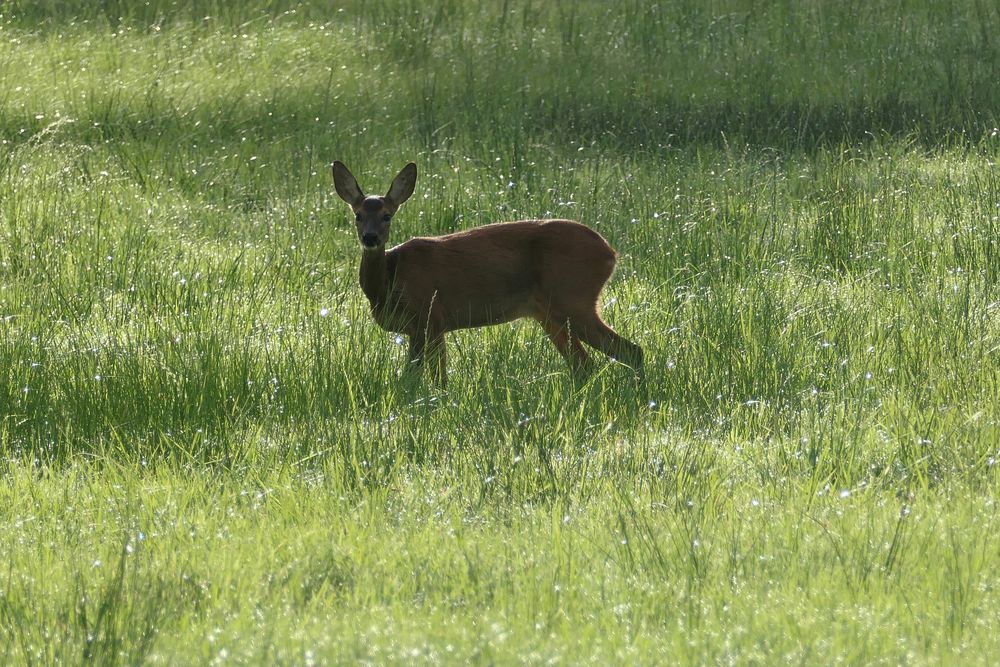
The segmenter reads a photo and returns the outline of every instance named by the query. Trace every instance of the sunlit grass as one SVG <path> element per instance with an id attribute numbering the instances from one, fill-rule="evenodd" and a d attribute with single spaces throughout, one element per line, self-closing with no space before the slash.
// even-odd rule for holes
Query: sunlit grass
<path id="1" fill-rule="evenodd" d="M 0 554 L 0 658 L 14 664 L 66 662 L 318 664 L 348 662 L 902 663 L 987 662 L 997 651 L 996 457 L 1000 456 L 1000 251 L 998 15 L 981 3 L 909 3 L 905 9 L 814 3 L 506 3 L 385 1 L 358 3 L 36 3 L 4 7 L 0 31 L 0 349 Z M 382 185 L 409 159 L 421 166 L 416 193 L 398 215 L 393 241 L 535 215 L 579 219 L 607 236 L 621 258 L 601 303 L 607 321 L 647 350 L 647 385 L 602 358 L 592 378 L 575 380 L 534 322 L 449 334 L 449 387 L 402 380 L 406 345 L 375 326 L 357 282 L 358 249 L 347 211 L 333 193 L 328 164 L 339 157 L 352 165 L 363 184 Z"/>

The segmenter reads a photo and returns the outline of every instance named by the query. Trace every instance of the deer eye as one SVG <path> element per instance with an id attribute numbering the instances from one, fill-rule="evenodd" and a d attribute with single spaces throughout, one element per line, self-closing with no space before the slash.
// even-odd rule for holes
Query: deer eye
<path id="1" fill-rule="evenodd" d="M 382 218 L 383 221 L 385 222 L 389 222 L 391 219 L 391 214 L 384 214 Z"/>

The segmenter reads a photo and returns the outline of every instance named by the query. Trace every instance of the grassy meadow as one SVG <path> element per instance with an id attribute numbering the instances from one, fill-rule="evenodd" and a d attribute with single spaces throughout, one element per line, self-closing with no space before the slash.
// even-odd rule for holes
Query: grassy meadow
<path id="1" fill-rule="evenodd" d="M 99 2 L 0 2 L 0 626 L 0 664 L 783 664 L 990 664 L 1000 652 L 1000 128 L 1000 10 L 981 0 L 795 1 L 302 0 Z M 647 351 L 647 385 L 604 358 L 590 378 L 576 382 L 537 324 L 529 322 L 450 334 L 448 389 L 401 380 L 407 344 L 375 326 L 356 278 L 360 253 L 349 211 L 333 191 L 329 164 L 346 161 L 366 191 L 381 193 L 406 161 L 420 166 L 416 192 L 394 221 L 393 242 L 524 217 L 569 217 L 598 229 L 620 253 L 618 270 L 602 296 L 606 320 Z"/>

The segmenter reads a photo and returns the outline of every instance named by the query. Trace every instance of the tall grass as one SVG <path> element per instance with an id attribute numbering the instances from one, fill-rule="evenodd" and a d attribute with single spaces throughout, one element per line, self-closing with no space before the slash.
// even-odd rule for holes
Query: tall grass
<path id="1" fill-rule="evenodd" d="M 998 14 L 987 2 L 775 3 L 420 2 L 7 2 L 0 9 L 0 317 L 0 553 L 0 656 L 5 663 L 371 662 L 988 662 L 997 649 L 996 533 L 1000 240 Z M 617 273 L 602 298 L 606 319 L 648 351 L 647 387 L 613 363 L 576 382 L 539 328 L 529 323 L 451 334 L 449 389 L 401 379 L 406 345 L 375 327 L 357 283 L 358 244 L 327 171 L 334 158 L 346 160 L 366 187 L 383 188 L 405 160 L 421 165 L 416 195 L 400 212 L 393 241 L 524 217 L 570 217 L 598 229 L 621 254 Z"/>

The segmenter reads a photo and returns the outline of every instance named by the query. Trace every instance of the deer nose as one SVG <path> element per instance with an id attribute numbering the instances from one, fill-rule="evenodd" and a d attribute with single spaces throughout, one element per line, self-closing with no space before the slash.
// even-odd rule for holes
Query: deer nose
<path id="1" fill-rule="evenodd" d="M 373 232 L 368 232 L 362 235 L 361 241 L 364 246 L 370 248 L 375 248 L 378 244 L 378 239 L 377 235 Z"/>

